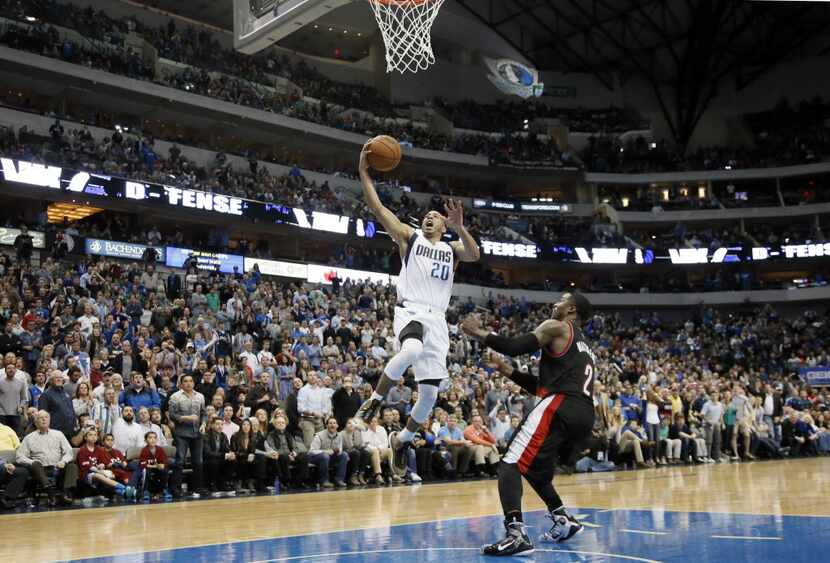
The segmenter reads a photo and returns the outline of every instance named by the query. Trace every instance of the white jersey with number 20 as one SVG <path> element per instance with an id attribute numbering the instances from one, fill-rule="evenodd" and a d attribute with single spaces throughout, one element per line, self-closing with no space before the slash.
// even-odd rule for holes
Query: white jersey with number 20
<path id="1" fill-rule="evenodd" d="M 435 309 L 441 312 L 445 312 L 450 302 L 455 268 L 455 257 L 453 249 L 448 243 L 441 241 L 433 244 L 418 230 L 409 238 L 407 252 L 403 259 L 397 285 L 398 302 L 412 302 Z"/>

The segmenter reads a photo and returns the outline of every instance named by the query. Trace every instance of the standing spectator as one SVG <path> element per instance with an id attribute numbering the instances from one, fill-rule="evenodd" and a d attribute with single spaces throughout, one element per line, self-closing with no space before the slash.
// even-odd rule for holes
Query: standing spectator
<path id="1" fill-rule="evenodd" d="M 735 460 L 739 459 L 738 446 L 738 439 L 739 435 L 743 437 L 744 455 L 746 459 L 754 460 L 756 458 L 750 453 L 751 439 L 751 431 L 753 420 L 753 412 L 750 401 L 741 385 L 734 386 L 734 394 L 732 400 L 732 405 L 735 410 L 735 426 L 732 434 L 730 443 L 733 455 Z"/>
<path id="2" fill-rule="evenodd" d="M 343 448 L 343 441 L 341 436 L 337 431 L 337 420 L 333 417 L 329 417 L 326 422 L 325 429 L 314 435 L 309 450 L 309 461 L 317 466 L 319 473 L 319 485 L 323 488 L 331 488 L 335 486 L 342 488 L 347 487 L 345 480 L 349 457 Z M 329 469 L 332 464 L 335 470 L 335 484 L 333 485 L 329 479 Z"/>
<path id="3" fill-rule="evenodd" d="M 362 402 L 360 397 L 353 388 L 353 378 L 348 375 L 343 378 L 342 386 L 334 392 L 331 398 L 333 413 L 338 422 L 338 427 L 345 428 L 347 421 L 355 415 Z"/>
<path id="4" fill-rule="evenodd" d="M 64 384 L 65 380 L 63 374 L 58 370 L 52 370 L 50 378 L 50 385 L 47 389 L 40 397 L 38 401 L 39 409 L 49 414 L 52 428 L 64 433 L 68 440 L 73 434 L 76 427 L 76 420 L 74 408 L 72 400 L 64 389 Z"/>
<path id="5" fill-rule="evenodd" d="M 176 463 L 178 467 L 184 467 L 188 452 L 190 453 L 193 470 L 193 479 L 191 493 L 192 498 L 199 498 L 202 485 L 202 437 L 199 429 L 206 417 L 204 396 L 194 391 L 193 375 L 187 374 L 181 377 L 180 385 L 181 389 L 172 395 L 169 402 L 169 415 L 175 426 L 173 433 L 176 450 Z M 173 495 L 180 494 L 179 490 Z"/>
<path id="6" fill-rule="evenodd" d="M 36 430 L 25 437 L 16 453 L 16 462 L 29 470 L 33 479 L 38 486 L 47 491 L 50 497 L 50 504 L 54 504 L 58 493 L 58 487 L 62 490 L 61 500 L 66 504 L 71 504 L 73 500 L 73 493 L 76 487 L 78 478 L 78 467 L 73 461 L 73 451 L 64 433 L 50 428 L 50 415 L 46 410 L 40 410 L 36 416 Z M 49 479 L 49 475 L 55 475 L 54 485 Z"/>
<path id="7" fill-rule="evenodd" d="M 15 355 L 22 353 L 22 342 L 18 335 L 14 333 L 14 325 L 11 321 L 5 322 L 4 333 L 0 335 L 0 354 L 5 355 L 11 353 Z"/>
<path id="8" fill-rule="evenodd" d="M 707 448 L 708 456 L 715 461 L 721 461 L 721 438 L 723 426 L 723 418 L 724 412 L 723 405 L 720 401 L 720 393 L 716 391 L 711 393 L 711 397 L 704 405 L 701 411 L 701 415 L 703 419 L 703 427 L 704 437 Z"/>
<path id="9" fill-rule="evenodd" d="M 20 230 L 20 234 L 18 234 L 13 243 L 16 253 L 17 260 L 22 264 L 29 264 L 33 250 L 33 237 L 28 233 L 28 229 L 26 225 L 21 225 Z"/>
<path id="10" fill-rule="evenodd" d="M 113 433 L 111 432 L 116 421 L 122 418 L 121 407 L 116 400 L 117 396 L 115 390 L 112 387 L 105 389 L 103 396 L 104 400 L 100 403 L 96 403 L 91 412 L 91 418 L 102 436 Z"/>
<path id="11" fill-rule="evenodd" d="M 17 369 L 15 364 L 9 364 L 5 366 L 4 375 L 6 376 L 0 379 L 0 423 L 10 427 L 16 432 L 20 432 L 20 425 L 21 415 L 25 412 L 28 396 L 25 383 L 14 377 Z"/>
<path id="12" fill-rule="evenodd" d="M 119 403 L 123 406 L 131 406 L 135 411 L 141 407 L 152 408 L 159 408 L 161 403 L 158 393 L 153 389 L 147 386 L 144 376 L 138 372 L 132 372 L 130 375 L 130 386 L 125 389 L 121 394 L 119 398 Z"/>
<path id="13" fill-rule="evenodd" d="M 299 426 L 303 434 L 303 441 L 309 449 L 311 442 L 317 432 L 321 431 L 324 427 L 323 420 L 331 414 L 331 402 L 319 384 L 319 380 L 315 372 L 310 372 L 307 376 L 307 383 L 299 391 L 297 395 L 297 408 L 300 419 Z"/>

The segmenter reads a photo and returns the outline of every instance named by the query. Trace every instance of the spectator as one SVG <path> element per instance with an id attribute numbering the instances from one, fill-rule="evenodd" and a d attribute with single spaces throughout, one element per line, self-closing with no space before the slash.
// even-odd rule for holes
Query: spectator
<path id="1" fill-rule="evenodd" d="M 205 486 L 212 496 L 231 495 L 237 493 L 228 486 L 228 477 L 233 477 L 236 454 L 230 448 L 230 443 L 222 428 L 223 424 L 221 418 L 215 418 L 210 421 L 208 432 L 204 436 L 204 462 Z"/>
<path id="2" fill-rule="evenodd" d="M 139 461 L 140 467 L 144 474 L 144 501 L 150 500 L 151 495 L 156 500 L 160 498 L 163 493 L 165 497 L 171 496 L 168 490 L 168 485 L 170 478 L 171 465 L 163 448 L 158 443 L 158 435 L 153 431 L 148 431 L 144 438 L 146 444 L 140 452 Z"/>
<path id="3" fill-rule="evenodd" d="M 29 434 L 24 438 L 16 452 L 16 463 L 28 469 L 37 486 L 46 491 L 50 498 L 50 505 L 54 505 L 59 494 L 61 502 L 71 505 L 78 478 L 78 466 L 73 462 L 74 455 L 71 447 L 64 433 L 50 428 L 50 417 L 49 412 L 42 410 L 37 412 L 36 419 L 36 431 Z M 51 474 L 55 476 L 54 481 L 50 481 Z"/>
<path id="4" fill-rule="evenodd" d="M 94 404 L 91 414 L 91 418 L 102 437 L 112 433 L 112 429 L 116 422 L 122 418 L 122 411 L 121 407 L 116 400 L 117 396 L 114 389 L 111 387 L 104 390 L 102 402 Z"/>
<path id="5" fill-rule="evenodd" d="M 349 457 L 344 450 L 342 437 L 337 431 L 337 420 L 333 417 L 329 417 L 326 422 L 325 429 L 315 434 L 309 449 L 309 461 L 317 466 L 319 473 L 319 486 L 323 488 L 343 488 L 347 486 L 345 480 Z M 329 471 L 331 467 L 335 472 L 335 484 L 333 485 L 329 479 Z"/>
<path id="6" fill-rule="evenodd" d="M 28 403 L 28 395 L 25 383 L 14 377 L 17 370 L 16 365 L 12 364 L 5 365 L 4 374 L 6 376 L 0 379 L 0 424 L 10 427 L 16 432 L 20 432 L 21 415 L 24 413 Z"/>
<path id="7" fill-rule="evenodd" d="M 304 444 L 310 449 L 312 438 L 324 428 L 323 420 L 331 414 L 331 399 L 327 400 L 326 395 L 320 386 L 316 373 L 312 372 L 307 375 L 307 383 L 297 392 L 297 408 L 299 416 L 299 427 L 302 431 Z"/>
<path id="8" fill-rule="evenodd" d="M 131 406 L 136 410 L 142 407 L 151 408 L 159 408 L 161 402 L 158 393 L 153 389 L 146 386 L 145 376 L 138 372 L 132 372 L 130 375 L 130 386 L 122 392 L 119 398 L 119 403 L 123 406 Z"/>
<path id="9" fill-rule="evenodd" d="M 362 402 L 358 394 L 354 391 L 352 377 L 347 375 L 343 377 L 342 384 L 332 395 L 331 400 L 334 416 L 338 422 L 338 427 L 342 428 L 346 428 L 347 421 L 355 415 Z"/>
<path id="10" fill-rule="evenodd" d="M 202 437 L 199 429 L 205 421 L 205 400 L 202 395 L 194 391 L 194 381 L 192 375 L 186 374 L 181 378 L 180 385 L 181 389 L 172 395 L 169 402 L 170 419 L 175 423 L 174 433 L 174 444 L 176 448 L 176 466 L 184 467 L 186 458 L 189 451 L 193 470 L 193 480 L 189 495 L 193 498 L 199 498 L 202 485 Z M 174 491 L 174 497 L 181 491 Z"/>
<path id="11" fill-rule="evenodd" d="M 39 408 L 49 414 L 50 421 L 53 429 L 61 432 L 69 439 L 73 434 L 76 427 L 76 419 L 72 400 L 64 389 L 64 377 L 59 370 L 52 370 L 50 377 L 50 385 L 42 395 L 40 395 L 38 402 Z"/>
<path id="12" fill-rule="evenodd" d="M 482 477 L 488 474 L 493 477 L 496 473 L 496 468 L 500 458 L 495 438 L 484 425 L 481 415 L 474 415 L 469 426 L 465 430 L 463 434 L 464 439 L 473 445 L 473 457 L 475 465 L 476 477 Z"/>
<path id="13" fill-rule="evenodd" d="M 347 472 L 348 483 L 354 486 L 367 485 L 363 475 L 364 468 L 369 466 L 371 458 L 371 454 L 363 442 L 361 432 L 355 425 L 353 420 L 347 419 L 346 427 L 340 433 L 344 450 L 347 454 L 349 458 L 349 468 Z"/>
<path id="14" fill-rule="evenodd" d="M 276 477 L 279 486 L 288 488 L 301 485 L 307 479 L 308 465 L 306 454 L 297 450 L 295 439 L 287 430 L 287 421 L 284 415 L 277 414 L 274 419 L 274 427 L 267 437 L 265 446 L 267 458 L 276 463 Z"/>
<path id="15" fill-rule="evenodd" d="M 113 423 L 112 433 L 114 440 L 114 447 L 129 456 L 132 450 L 140 450 L 144 444 L 144 429 L 135 420 L 135 416 L 133 408 L 129 406 L 124 406 L 121 412 L 121 417 Z"/>
<path id="16" fill-rule="evenodd" d="M 474 451 L 472 443 L 464 438 L 463 432 L 458 427 L 458 417 L 454 414 L 450 414 L 447 420 L 446 426 L 442 427 L 437 434 L 437 443 L 447 448 L 451 454 L 452 458 L 452 466 L 457 476 L 462 476 L 467 474 L 470 462 L 473 457 Z"/>
<path id="17" fill-rule="evenodd" d="M 18 504 L 20 495 L 23 491 L 29 478 L 29 472 L 24 466 L 14 464 L 15 456 L 0 455 L 0 485 L 5 489 L 0 497 L 0 508 L 7 510 L 15 508 Z M 14 452 L 20 446 L 20 441 L 14 430 L 0 422 L 0 452 Z"/>
<path id="18" fill-rule="evenodd" d="M 386 461 L 392 469 L 392 451 L 389 445 L 388 433 L 384 427 L 380 425 L 377 417 L 373 417 L 366 429 L 362 431 L 362 440 L 370 456 L 370 463 L 372 468 L 374 483 L 380 485 L 385 485 L 381 469 L 381 464 Z"/>
<path id="19" fill-rule="evenodd" d="M 76 460 L 78 467 L 80 481 L 95 490 L 108 493 L 112 492 L 127 499 L 135 498 L 135 489 L 124 485 L 115 479 L 115 475 L 111 469 L 107 469 L 106 465 L 109 455 L 103 447 L 97 446 L 98 433 L 96 428 L 87 426 L 84 432 L 83 444 L 78 452 Z"/>

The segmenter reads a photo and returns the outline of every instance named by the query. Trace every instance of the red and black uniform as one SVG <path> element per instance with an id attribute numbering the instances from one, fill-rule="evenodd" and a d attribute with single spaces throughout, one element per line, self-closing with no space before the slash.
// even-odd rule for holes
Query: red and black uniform
<path id="1" fill-rule="evenodd" d="M 500 468 L 500 492 L 506 515 L 520 513 L 521 499 L 521 474 L 525 477 L 552 511 L 563 505 L 551 483 L 556 462 L 564 463 L 590 438 L 594 420 L 594 412 L 592 395 L 595 364 L 595 357 L 581 330 L 570 323 L 570 337 L 565 349 L 558 354 L 549 346 L 542 347 L 538 377 L 515 369 L 510 379 L 540 399 L 535 406 L 528 412 L 510 440 Z"/>

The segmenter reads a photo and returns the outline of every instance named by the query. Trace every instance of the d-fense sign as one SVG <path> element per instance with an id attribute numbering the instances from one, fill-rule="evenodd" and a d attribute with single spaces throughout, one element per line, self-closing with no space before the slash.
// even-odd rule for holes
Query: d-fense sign
<path id="1" fill-rule="evenodd" d="M 484 254 L 493 256 L 504 257 L 512 257 L 534 259 L 538 258 L 538 247 L 534 245 L 516 243 L 500 242 L 486 240 L 482 240 L 482 250 Z"/>

